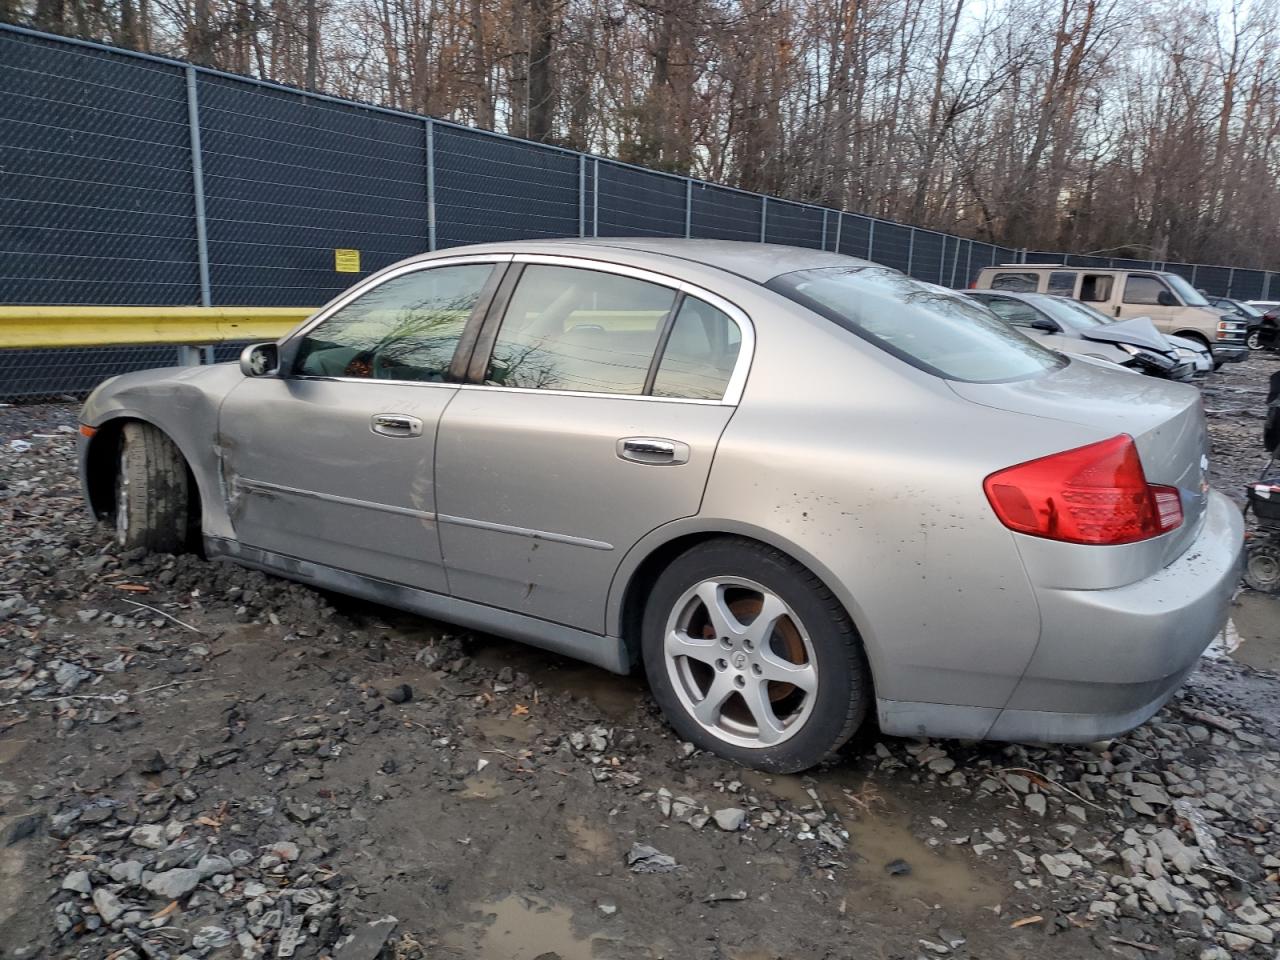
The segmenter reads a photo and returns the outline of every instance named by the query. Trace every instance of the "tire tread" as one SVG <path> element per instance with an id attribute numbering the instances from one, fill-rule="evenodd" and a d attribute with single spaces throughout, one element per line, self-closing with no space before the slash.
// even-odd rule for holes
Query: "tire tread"
<path id="1" fill-rule="evenodd" d="M 189 485 L 187 463 L 169 437 L 152 424 L 135 421 L 124 424 L 122 429 L 119 468 L 127 480 L 127 522 L 123 531 L 117 526 L 117 538 L 123 548 L 130 549 L 141 547 L 151 552 L 170 553 L 181 550 L 187 539 Z"/>

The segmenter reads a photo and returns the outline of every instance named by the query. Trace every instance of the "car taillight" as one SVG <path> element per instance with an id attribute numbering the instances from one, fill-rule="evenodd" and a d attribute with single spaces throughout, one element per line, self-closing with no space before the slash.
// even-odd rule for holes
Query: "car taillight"
<path id="1" fill-rule="evenodd" d="M 1043 538 L 1080 544 L 1115 545 L 1143 541 L 1179 527 L 1184 519 L 1178 489 L 1147 483 L 1135 444 L 1129 435 L 1120 436 L 1010 467 L 987 476 L 983 488 L 999 520 L 1011 530 Z"/>

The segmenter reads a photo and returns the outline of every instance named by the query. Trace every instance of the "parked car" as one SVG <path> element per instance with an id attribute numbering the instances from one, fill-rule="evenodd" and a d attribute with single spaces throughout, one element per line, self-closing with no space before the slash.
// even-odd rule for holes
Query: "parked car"
<path id="1" fill-rule="evenodd" d="M 1110 369 L 1140 375 L 1140 370 L 1128 364 L 1132 357 L 1117 347 L 1099 344 L 1098 352 L 1087 352 L 1087 347 L 1083 342 L 1011 324 L 1015 328 L 1049 348 L 1071 359 L 1095 364 Z M 967 291 L 958 290 L 929 282 L 921 281 L 928 288 L 965 300 L 985 310 L 994 318 L 1005 323 L 1009 322 L 994 312 L 978 298 L 969 296 Z"/>
<path id="2" fill-rule="evenodd" d="M 1080 268 L 1057 264 L 1007 264 L 983 268 L 975 284 L 975 288 L 1015 292 L 1055 294 L 1087 303 L 1113 319 L 1132 319 L 1140 316 L 1149 317 L 1160 331 L 1199 342 L 1211 350 L 1216 364 L 1241 361 L 1249 354 L 1245 341 L 1247 325 L 1241 318 L 1230 317 L 1211 307 L 1203 295 L 1178 274 L 1149 270 L 1106 268 Z"/>
<path id="3" fill-rule="evenodd" d="M 832 253 L 751 243 L 629 239 L 501 242 L 412 257 L 359 282 L 278 342 L 250 345 L 236 364 L 127 373 L 93 391 L 81 412 L 80 469 L 88 504 L 126 546 L 172 552 L 195 540 L 211 556 L 548 648 L 622 673 L 642 664 L 656 700 L 682 739 L 760 769 L 795 772 L 830 756 L 873 712 L 888 735 L 1089 742 L 1139 725 L 1169 699 L 1222 626 L 1240 573 L 1241 511 L 1206 484 L 1206 427 L 1196 389 L 1069 359 L 1044 348 L 963 298 L 936 293 L 894 270 Z"/>
<path id="4" fill-rule="evenodd" d="M 1277 348 L 1280 344 L 1280 302 L 1272 301 L 1242 301 L 1225 298 L 1209 298 L 1212 304 L 1221 309 L 1228 309 L 1245 319 L 1248 324 L 1246 342 L 1251 351 Z"/>
<path id="5" fill-rule="evenodd" d="M 1146 374 L 1176 380 L 1189 380 L 1197 373 L 1194 353 L 1188 347 L 1180 351 L 1178 346 L 1159 332 L 1147 317 L 1110 323 L 1105 316 L 1090 311 L 1078 302 L 1047 294 L 1002 292 L 974 290 L 966 293 L 998 316 L 1054 349 L 1070 353 L 1079 353 L 1137 369 Z"/>

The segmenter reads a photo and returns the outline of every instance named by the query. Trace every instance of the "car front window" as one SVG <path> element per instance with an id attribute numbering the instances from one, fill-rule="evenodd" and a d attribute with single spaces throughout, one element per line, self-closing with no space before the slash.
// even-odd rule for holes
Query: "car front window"
<path id="1" fill-rule="evenodd" d="M 1209 306 L 1208 300 L 1183 278 L 1176 274 L 1164 274 L 1163 277 L 1187 306 Z"/>
<path id="2" fill-rule="evenodd" d="M 494 269 L 493 264 L 467 264 L 420 269 L 385 280 L 346 304 L 298 339 L 294 371 L 297 375 L 428 382 L 444 382 L 463 331 Z"/>
<path id="3" fill-rule="evenodd" d="M 961 297 L 932 289 L 892 269 L 876 266 L 849 266 L 805 270 L 777 276 L 767 284 L 768 288 L 828 319 L 909 364 L 945 379 L 967 382 L 997 382 L 1029 378 L 1064 365 L 1066 360 L 993 317 L 991 313 Z"/>

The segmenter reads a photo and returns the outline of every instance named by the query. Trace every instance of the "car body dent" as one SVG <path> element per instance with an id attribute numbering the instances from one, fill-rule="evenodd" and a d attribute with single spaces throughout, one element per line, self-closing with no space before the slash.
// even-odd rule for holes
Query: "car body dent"
<path id="1" fill-rule="evenodd" d="M 113 420 L 137 420 L 150 423 L 165 433 L 177 447 L 190 466 L 200 492 L 202 529 L 209 535 L 233 536 L 225 492 L 220 486 L 224 453 L 218 427 L 218 411 L 227 393 L 244 379 L 235 363 L 227 363 L 198 367 L 176 367 L 132 372 L 114 377 L 100 385 L 87 398 L 80 414 L 82 423 L 100 429 Z M 94 439 L 84 445 L 102 441 Z"/>

